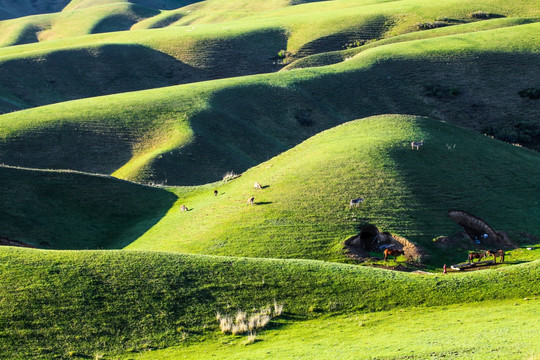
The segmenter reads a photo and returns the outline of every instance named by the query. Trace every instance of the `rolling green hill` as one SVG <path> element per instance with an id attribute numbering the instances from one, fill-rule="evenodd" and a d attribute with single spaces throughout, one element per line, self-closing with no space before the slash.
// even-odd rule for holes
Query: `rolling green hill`
<path id="1" fill-rule="evenodd" d="M 7 47 L 0 50 L 0 82 L 6 90 L 0 93 L 0 111 L 4 112 L 74 99 L 219 78 L 277 71 L 283 66 L 274 62 L 288 62 L 308 56 L 354 47 L 382 39 L 386 41 L 400 34 L 420 31 L 422 24 L 441 23 L 448 27 L 459 28 L 471 22 L 483 22 L 471 16 L 478 8 L 474 1 L 448 1 L 435 3 L 422 0 L 409 0 L 398 2 L 385 2 L 338 0 L 290 6 L 287 2 L 235 2 L 204 2 L 193 4 L 194 10 L 178 9 L 187 15 L 172 26 L 160 11 L 148 5 L 125 2 L 86 7 L 67 7 L 64 12 L 0 22 L 0 45 L 11 45 L 39 41 L 43 43 Z M 540 13 L 533 2 L 523 0 L 510 6 L 502 6 L 498 0 L 491 0 L 483 4 L 482 11 L 489 17 L 528 17 L 520 22 L 536 21 Z M 170 24 L 168 29 L 143 29 L 159 26 L 155 24 Z M 215 18 L 219 8 L 227 16 Z M 175 11 L 165 11 L 169 16 L 178 17 Z M 148 24 L 135 22 L 149 17 Z M 475 27 L 465 27 L 462 32 L 473 31 Z M 110 51 L 124 47 L 118 45 L 127 45 L 128 49 Z M 96 68 L 107 70 L 96 74 Z M 126 32 L 130 28 L 144 30 Z M 31 81 L 25 74 L 33 74 Z M 112 33 L 98 34 L 107 31 L 117 31 Z M 50 39 L 62 39 L 58 41 L 44 41 Z M 95 34 L 79 37 L 74 35 Z M 8 95 L 18 100 L 13 102 Z"/>
<path id="2" fill-rule="evenodd" d="M 0 359 L 352 359 L 538 359 L 540 247 L 540 8 L 537 0 L 330 0 L 0 0 L 0 243 L 22 247 L 0 246 Z M 473 246 L 447 212 L 459 209 L 484 220 L 495 230 L 506 232 L 517 248 L 506 248 L 505 263 L 442 275 L 440 267 L 464 261 Z M 368 225 L 421 246 L 422 259 L 402 256 L 383 263 L 381 252 L 347 248 L 343 242 Z M 283 305 L 283 311 L 255 334 L 229 335 L 221 332 L 216 318 L 268 311 Z M 434 238 L 449 237 L 445 248 L 435 245 Z M 350 199 L 363 197 L 358 207 L 349 207 Z M 411 141 L 425 141 L 418 150 L 411 149 Z"/>
<path id="3" fill-rule="evenodd" d="M 0 353 L 7 358 L 48 359 L 52 357 L 91 358 L 105 354 L 107 358 L 116 358 L 118 354 L 128 351 L 135 352 L 194 342 L 217 338 L 216 310 L 224 313 L 263 307 L 277 301 L 284 305 L 283 325 L 275 324 L 273 332 L 280 332 L 280 326 L 329 313 L 355 314 L 417 306 L 428 306 L 529 297 L 538 292 L 539 262 L 512 266 L 504 269 L 445 276 L 409 274 L 376 269 L 303 260 L 263 260 L 180 255 L 154 252 L 104 251 L 71 252 L 0 248 L 0 322 L 5 325 L 0 329 Z M 421 325 L 429 327 L 429 320 Z"/>
<path id="4" fill-rule="evenodd" d="M 490 132 L 504 139 L 537 148 L 540 107 L 539 101 L 519 97 L 520 91 L 535 86 L 534 72 L 540 59 L 536 49 L 539 43 L 539 23 L 499 29 L 386 45 L 367 50 L 345 62 L 330 66 L 206 82 L 62 103 L 0 116 L 0 155 L 6 164 L 19 166 L 69 169 L 110 174 L 129 180 L 163 182 L 174 185 L 195 185 L 219 180 L 229 170 L 241 172 L 286 150 L 321 131 L 346 121 L 378 114 L 393 113 L 425 115 L 482 132 Z M 114 158 L 99 147 L 90 147 L 80 156 L 72 156 L 79 143 L 96 142 L 96 137 L 116 150 Z M 49 136 L 53 136 L 58 140 L 50 143 Z"/>
<path id="5" fill-rule="evenodd" d="M 150 228 L 167 212 L 176 199 L 174 195 L 163 190 L 139 185 L 112 178 L 78 173 L 69 171 L 59 172 L 12 168 L 1 166 L 0 171 L 0 236 L 11 240 L 20 241 L 42 248 L 51 249 L 76 249 L 119 248 L 118 244 L 133 241 Z"/>
<path id="6" fill-rule="evenodd" d="M 38 172 L 5 168 L 2 202 L 6 213 L 2 218 L 3 235 L 40 246 L 38 241 L 46 241 L 50 247 L 67 249 L 116 248 L 175 251 L 192 253 L 257 257 L 306 258 L 347 262 L 342 243 L 345 239 L 358 233 L 360 227 L 369 224 L 422 245 L 436 257 L 432 262 L 438 266 L 450 259 L 433 246 L 432 239 L 441 235 L 455 235 L 460 229 L 447 215 L 448 210 L 459 209 L 480 217 L 497 230 L 510 232 L 518 243 L 525 240 L 520 233 L 540 234 L 538 194 L 539 157 L 536 152 L 503 143 L 461 128 L 426 118 L 393 115 L 357 120 L 324 132 L 280 155 L 249 170 L 239 178 L 227 183 L 217 183 L 194 187 L 175 187 L 164 190 L 137 186 L 115 179 L 68 173 Z M 363 196 L 366 201 L 357 209 L 349 209 L 349 199 Z M 426 143 L 421 151 L 413 151 L 409 145 L 413 139 L 424 139 Z M 453 253 L 452 261 L 466 258 L 467 247 Z M 245 201 L 254 194 L 256 206 L 248 206 Z M 265 186 L 261 191 L 253 188 L 255 180 Z M 110 213 L 103 213 L 103 207 L 117 214 L 114 222 Z M 94 143 L 100 150 L 107 151 L 105 144 Z M 109 229 L 97 226 L 106 219 Z M 189 212 L 180 211 L 181 205 L 187 205 Z M 42 185 L 44 176 L 54 178 Z M 218 189 L 219 195 L 215 197 L 212 189 Z M 85 145 L 81 147 L 89 151 L 91 144 Z M 93 212 L 103 215 L 94 219 Z M 49 210 L 65 208 L 62 212 Z M 83 191 L 88 186 L 93 192 Z"/>
<path id="7" fill-rule="evenodd" d="M 453 235 L 461 230 L 447 215 L 448 210 L 459 209 L 480 217 L 499 230 L 540 234 L 540 206 L 538 202 L 540 169 L 540 156 L 536 152 L 506 144 L 466 130 L 430 119 L 402 116 L 382 116 L 350 122 L 319 134 L 290 150 L 245 172 L 241 177 L 225 184 L 217 183 L 201 187 L 172 189 L 179 198 L 174 208 L 159 223 L 128 247 L 129 249 L 162 250 L 222 255 L 318 259 L 344 261 L 342 241 L 358 232 L 360 226 L 368 224 L 416 242 L 437 253 L 431 239 L 441 235 Z M 349 209 L 349 199 L 363 197 L 365 202 L 357 209 Z M 410 142 L 424 138 L 425 144 L 420 151 L 411 150 Z M 458 260 L 466 258 L 467 248 L 456 252 Z M 247 206 L 246 199 L 255 195 L 255 206 Z M 255 181 L 268 188 L 256 190 L 252 187 Z M 191 210 L 186 213 L 179 210 L 183 203 Z M 213 196 L 212 188 L 219 190 L 218 198 Z"/>

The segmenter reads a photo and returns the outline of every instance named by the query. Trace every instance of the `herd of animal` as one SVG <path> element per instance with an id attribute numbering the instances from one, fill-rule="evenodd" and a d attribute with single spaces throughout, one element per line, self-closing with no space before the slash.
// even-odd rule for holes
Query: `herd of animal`
<path id="1" fill-rule="evenodd" d="M 502 260 L 499 262 L 504 262 L 504 259 L 505 255 L 504 250 L 500 249 L 501 250 L 490 250 L 479 252 L 473 252 L 469 253 L 468 258 L 468 263 L 472 263 L 474 259 L 478 259 L 479 262 L 482 258 L 486 258 L 490 256 L 493 256 L 493 260 L 495 264 L 497 261 L 497 257 L 498 257 Z"/>

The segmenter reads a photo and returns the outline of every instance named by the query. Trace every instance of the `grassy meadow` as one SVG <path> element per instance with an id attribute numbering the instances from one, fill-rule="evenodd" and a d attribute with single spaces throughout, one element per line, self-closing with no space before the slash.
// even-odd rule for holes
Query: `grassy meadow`
<path id="1" fill-rule="evenodd" d="M 429 313 L 432 306 L 472 303 L 485 300 L 497 300 L 491 306 L 510 305 L 505 299 L 532 298 L 538 294 L 538 287 L 531 287 L 539 275 L 538 261 L 499 269 L 460 274 L 432 275 L 414 274 L 317 261 L 235 258 L 188 255 L 157 252 L 109 251 L 52 251 L 1 248 L 1 287 L 0 320 L 2 324 L 0 352 L 7 358 L 94 357 L 102 353 L 113 359 L 122 353 L 135 353 L 177 345 L 194 343 L 199 350 L 208 341 L 212 350 L 216 341 L 229 342 L 235 339 L 219 334 L 216 312 L 235 314 L 239 310 L 249 311 L 273 304 L 274 299 L 284 306 L 282 317 L 276 318 L 273 333 L 280 333 L 280 327 L 331 314 L 350 315 L 336 319 L 336 323 L 348 321 L 356 316 L 378 316 L 392 322 L 391 317 L 370 313 L 421 306 L 428 318 L 417 321 L 429 328 Z M 485 318 L 495 324 L 500 317 L 488 313 Z"/>
<path id="2" fill-rule="evenodd" d="M 35 248 L 0 246 L 0 359 L 329 359 L 539 359 L 540 287 L 540 8 L 537 1 L 419 0 L 0 0 L 0 243 L 21 243 Z M 464 262 L 475 247 L 458 224 L 448 216 L 448 210 L 461 210 L 485 220 L 495 231 L 505 232 L 516 246 L 505 248 L 506 262 L 467 271 L 453 271 L 449 265 Z M 427 255 L 417 260 L 400 256 L 384 261 L 381 251 L 371 251 L 361 258 L 343 244 L 368 224 L 419 246 Z M 433 241 L 444 235 L 453 241 L 445 249 Z M 359 207 L 349 207 L 350 199 L 364 198 Z M 418 150 L 411 149 L 411 141 L 425 141 Z"/>

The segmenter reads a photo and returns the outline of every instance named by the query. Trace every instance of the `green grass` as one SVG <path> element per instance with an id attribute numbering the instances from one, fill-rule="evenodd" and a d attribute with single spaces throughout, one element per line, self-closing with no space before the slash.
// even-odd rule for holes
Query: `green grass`
<path id="1" fill-rule="evenodd" d="M 284 151 L 313 135 L 343 122 L 376 114 L 395 113 L 425 115 L 480 131 L 490 127 L 498 130 L 517 129 L 522 125 L 538 126 L 536 103 L 519 97 L 518 92 L 534 83 L 530 76 L 538 61 L 537 44 L 539 23 L 513 27 L 382 46 L 367 50 L 348 61 L 332 66 L 221 80 L 63 103 L 0 116 L 1 150 L 5 164 L 33 167 L 68 168 L 94 172 L 96 155 L 91 151 L 78 158 L 47 157 L 35 150 L 54 146 L 48 140 L 49 133 L 58 134 L 60 141 L 53 143 L 59 153 L 69 153 L 78 146 L 74 139 L 93 139 L 94 134 L 107 134 L 105 138 L 114 137 L 110 145 L 137 155 L 124 164 L 116 163 L 104 172 L 132 180 L 164 182 L 175 185 L 191 185 L 217 181 L 228 170 L 240 172 Z M 433 85 L 446 89 L 458 89 L 458 95 L 431 96 L 428 90 Z M 302 126 L 298 119 L 307 116 L 312 120 L 313 126 Z M 523 137 L 524 144 L 533 148 L 538 145 L 534 139 Z M 83 124 L 85 131 L 79 131 L 79 124 Z M 219 152 L 221 161 L 214 161 Z M 108 128 L 116 129 L 110 136 Z"/>
<path id="2" fill-rule="evenodd" d="M 75 11 L 69 11 L 43 15 L 36 15 L 20 19 L 16 19 L 0 22 L 0 46 L 10 46 L 75 36 L 116 31 L 129 30 L 132 25 L 145 18 L 156 15 L 159 11 L 126 3 L 115 3 L 107 5 L 85 8 Z"/>
<path id="3" fill-rule="evenodd" d="M 18 19 L 0 23 L 0 44 L 8 45 L 39 41 L 44 42 L 22 46 L 10 46 L 0 50 L 0 60 L 5 70 L 0 81 L 13 85 L 12 94 L 18 97 L 21 108 L 105 94 L 139 90 L 176 84 L 280 70 L 281 66 L 274 66 L 271 61 L 281 49 L 290 51 L 295 59 L 309 55 L 344 49 L 353 41 L 371 41 L 417 31 L 415 23 L 443 16 L 450 18 L 456 23 L 474 21 L 468 15 L 478 7 L 474 1 L 450 1 L 434 3 L 421 0 L 391 2 L 338 0 L 291 6 L 282 1 L 267 3 L 261 7 L 261 2 L 203 2 L 178 10 L 187 14 L 179 23 L 166 29 L 157 29 L 117 32 L 78 37 L 74 35 L 91 34 L 97 32 L 145 28 L 131 24 L 141 19 L 156 14 L 157 10 L 125 2 L 88 7 L 74 7 L 60 13 Z M 501 5 L 499 0 L 491 0 L 483 4 L 483 10 L 507 16 L 537 18 L 540 14 L 532 1 L 523 0 L 510 6 Z M 220 13 L 216 7 L 226 14 L 237 14 L 238 20 L 212 23 L 212 19 Z M 161 13 L 149 26 L 162 22 L 168 23 Z M 5 104 L 0 111 L 4 112 L 12 110 L 14 105 Z M 118 51 L 118 45 L 128 45 L 128 50 Z M 148 59 L 146 66 L 137 61 L 141 57 Z M 97 72 L 98 68 L 109 68 L 110 72 Z M 270 12 L 270 9 L 283 6 L 287 8 Z M 260 9 L 257 15 L 250 9 Z M 31 80 L 24 74 L 33 74 Z M 206 13 L 212 18 L 204 20 Z M 49 39 L 61 39 L 56 41 L 42 41 Z M 172 11 L 176 17 L 179 13 Z"/>
<path id="4" fill-rule="evenodd" d="M 398 35 L 367 43 L 366 45 L 360 46 L 338 51 L 333 51 L 305 57 L 293 62 L 285 67 L 283 70 L 289 70 L 303 68 L 329 65 L 341 62 L 347 60 L 365 50 L 384 45 L 402 42 L 419 40 L 459 34 L 463 34 L 471 32 L 483 31 L 538 22 L 540 18 L 528 17 L 526 18 L 503 18 L 456 25 L 433 29 L 429 31 L 419 31 Z"/>
<path id="5" fill-rule="evenodd" d="M 323 317 L 298 323 L 275 321 L 272 329 L 257 335 L 258 341 L 246 346 L 246 337 L 218 336 L 207 341 L 163 350 L 125 355 L 125 359 L 236 359 L 240 357 L 252 359 L 330 359 L 442 359 L 447 358 L 468 360 L 493 358 L 516 359 L 536 359 L 540 351 L 536 335 L 540 330 L 538 318 L 540 307 L 538 300 L 487 301 L 479 303 L 422 308 L 398 309 L 370 314 L 354 313 L 344 316 Z"/>
<path id="6" fill-rule="evenodd" d="M 437 265 L 449 259 L 434 248 L 432 239 L 438 236 L 458 234 L 460 227 L 446 215 L 449 209 L 461 209 L 482 218 L 499 231 L 520 231 L 539 235 L 540 231 L 538 196 L 540 189 L 537 183 L 540 158 L 536 152 L 503 143 L 448 124 L 423 118 L 400 116 L 381 116 L 347 123 L 324 132 L 267 162 L 248 170 L 241 177 L 226 184 L 217 183 L 195 188 L 170 188 L 180 197 L 169 213 L 149 231 L 128 247 L 132 249 L 161 250 L 225 255 L 294 258 L 309 258 L 344 261 L 341 242 L 358 232 L 360 226 L 370 224 L 418 243 L 437 253 Z M 363 196 L 366 201 L 357 209 L 348 209 L 349 199 Z M 411 150 L 410 141 L 424 139 L 426 143 L 420 151 Z M 467 248 L 455 252 L 454 262 L 465 260 Z M 267 188 L 257 191 L 252 188 L 255 180 Z M 253 195 L 257 206 L 247 206 L 246 199 Z M 192 210 L 186 213 L 178 211 L 182 203 Z M 221 195 L 214 197 L 212 191 L 215 187 Z"/>
<path id="7" fill-rule="evenodd" d="M 0 171 L 0 236 L 28 243 L 41 248 L 82 249 L 117 248 L 136 239 L 162 218 L 177 198 L 174 195 L 163 190 L 139 185 L 108 177 L 88 175 L 69 171 L 59 172 L 11 168 L 1 166 Z"/>
<path id="8" fill-rule="evenodd" d="M 375 311 L 456 304 L 486 300 L 498 300 L 531 297 L 538 293 L 538 261 L 495 270 L 453 275 L 418 275 L 361 267 L 303 260 L 274 260 L 207 257 L 154 252 L 100 251 L 77 252 L 3 248 L 0 252 L 0 321 L 3 325 L 0 329 L 0 354 L 7 358 L 25 358 L 48 359 L 58 356 L 65 357 L 70 353 L 93 357 L 100 352 L 110 356 L 128 351 L 141 351 L 215 338 L 217 334 L 216 311 L 224 313 L 272 304 L 274 299 L 285 305 L 283 319 L 290 323 L 320 316 L 325 313 L 366 314 Z"/>

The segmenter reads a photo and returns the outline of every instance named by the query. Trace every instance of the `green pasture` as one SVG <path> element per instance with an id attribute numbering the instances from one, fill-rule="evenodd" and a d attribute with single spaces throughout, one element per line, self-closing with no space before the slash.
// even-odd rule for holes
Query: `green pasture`
<path id="1" fill-rule="evenodd" d="M 437 263 L 466 260 L 468 247 L 456 248 L 450 257 L 434 247 L 432 240 L 439 236 L 455 236 L 461 229 L 447 214 L 449 210 L 459 209 L 479 217 L 499 231 L 514 231 L 517 245 L 528 242 L 518 233 L 540 234 L 538 195 L 540 191 L 537 180 L 540 158 L 536 152 L 500 142 L 455 126 L 424 118 L 400 116 L 380 116 L 347 123 L 317 135 L 288 151 L 243 173 L 239 179 L 192 188 L 170 188 L 178 197 L 176 204 L 160 222 L 127 248 L 132 249 L 161 250 L 224 255 L 291 258 L 308 258 L 345 261 L 343 242 L 367 224 L 418 243 L 437 254 Z M 425 144 L 419 151 L 411 149 L 411 139 L 424 139 Z M 349 208 L 349 199 L 364 197 L 364 202 L 357 208 Z M 255 195 L 255 206 L 248 205 L 246 199 Z M 253 182 L 259 182 L 264 188 L 260 190 L 254 189 Z M 186 205 L 189 212 L 180 212 L 180 205 Z M 214 196 L 213 189 L 218 190 L 218 197 Z"/>
<path id="2" fill-rule="evenodd" d="M 305 332 L 315 334 L 323 323 L 348 324 L 356 317 L 370 327 L 390 318 L 372 311 L 406 311 L 401 317 L 406 324 L 416 323 L 417 328 L 429 328 L 436 310 L 429 306 L 444 306 L 490 300 L 498 302 L 486 304 L 486 309 L 505 309 L 512 306 L 504 300 L 537 296 L 538 261 L 494 270 L 461 274 L 432 275 L 412 274 L 355 266 L 304 260 L 281 260 L 211 257 L 154 252 L 110 251 L 48 251 L 27 249 L 1 248 L 0 253 L 0 324 L 0 353 L 7 358 L 82 358 L 105 354 L 106 358 L 117 358 L 121 353 L 131 352 L 133 357 L 139 352 L 185 344 L 195 344 L 195 351 L 202 351 L 200 341 L 206 340 L 210 351 L 223 351 L 225 356 L 231 352 L 215 345 L 216 341 L 234 346 L 242 340 L 220 335 L 215 317 L 217 311 L 225 314 L 272 305 L 274 300 L 284 305 L 284 312 L 250 349 L 256 350 L 273 340 L 281 347 L 280 332 L 285 336 L 308 319 L 320 319 L 306 324 Z M 513 321 L 525 322 L 526 329 L 519 330 L 499 349 L 505 353 L 516 348 L 520 342 L 516 339 L 526 330 L 534 331 L 536 302 L 527 317 L 522 313 L 516 313 L 517 319 L 511 321 L 510 314 L 488 313 L 480 324 L 495 325 L 501 320 L 500 332 L 511 332 Z M 447 345 L 458 330 L 457 325 L 452 325 L 450 331 L 439 344 L 433 339 L 435 351 L 443 353 L 455 349 L 460 354 L 471 353 L 468 343 L 449 349 Z M 329 326 L 329 339 L 339 340 L 343 334 Z M 475 307 L 481 316 L 480 305 L 462 305 L 470 314 Z M 425 355 L 428 344 L 424 342 L 416 351 Z M 320 318 L 330 314 L 346 314 L 351 317 Z M 302 336 L 287 336 L 292 343 L 301 342 Z M 384 349 L 384 354 L 396 354 L 397 348 Z M 425 314 L 415 322 L 413 313 Z M 352 333 L 354 328 L 343 328 L 344 333 Z M 523 349 L 526 353 L 536 348 L 529 346 Z M 304 347 L 298 347 L 298 354 L 308 350 Z M 470 320 L 463 318 L 467 327 L 472 326 Z M 455 314 L 460 307 L 450 307 Z M 448 317 L 441 308 L 442 318 Z M 517 301 L 524 306 L 529 306 L 523 301 Z M 405 324 L 400 331 L 410 328 Z M 382 325 L 376 329 L 389 329 Z M 477 350 L 481 354 L 487 350 Z"/>
<path id="3" fill-rule="evenodd" d="M 258 334 L 255 343 L 248 343 L 246 337 L 218 335 L 207 341 L 161 350 L 127 354 L 120 358 L 126 359 L 236 359 L 240 357 L 254 359 L 331 359 L 441 359 L 448 358 L 465 360 L 499 358 L 520 360 L 525 359 L 536 359 L 540 351 L 536 337 L 540 330 L 537 319 L 540 309 L 537 297 L 515 300 L 494 301 L 424 308 L 402 308 L 374 313 L 353 313 L 346 315 L 326 317 L 295 323 L 277 320 L 273 322 L 270 329 Z"/>

